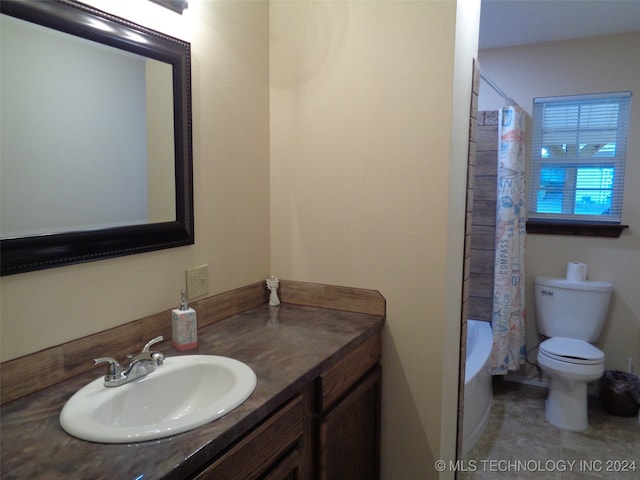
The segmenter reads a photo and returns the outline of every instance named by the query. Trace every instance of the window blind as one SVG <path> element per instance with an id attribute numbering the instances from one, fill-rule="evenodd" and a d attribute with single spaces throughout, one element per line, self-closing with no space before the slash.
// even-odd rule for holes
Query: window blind
<path id="1" fill-rule="evenodd" d="M 529 218 L 605 223 L 620 223 L 621 219 L 631 92 L 540 98 L 534 99 L 529 212 Z"/>

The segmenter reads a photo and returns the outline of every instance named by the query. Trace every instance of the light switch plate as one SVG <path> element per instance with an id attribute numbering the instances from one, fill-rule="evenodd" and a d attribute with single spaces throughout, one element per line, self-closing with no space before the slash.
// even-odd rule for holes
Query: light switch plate
<path id="1" fill-rule="evenodd" d="M 187 295 L 189 300 L 205 295 L 209 292 L 208 277 L 208 265 L 203 265 L 186 270 L 186 275 Z"/>

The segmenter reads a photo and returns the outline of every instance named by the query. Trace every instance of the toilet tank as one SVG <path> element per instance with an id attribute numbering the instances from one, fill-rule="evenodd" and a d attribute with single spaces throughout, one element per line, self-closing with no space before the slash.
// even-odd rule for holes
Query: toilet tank
<path id="1" fill-rule="evenodd" d="M 557 277 L 535 276 L 535 313 L 537 328 L 539 333 L 549 337 L 565 337 L 579 339 L 591 342 L 597 340 L 605 321 L 613 285 L 606 282 L 592 281 L 576 282 Z"/>

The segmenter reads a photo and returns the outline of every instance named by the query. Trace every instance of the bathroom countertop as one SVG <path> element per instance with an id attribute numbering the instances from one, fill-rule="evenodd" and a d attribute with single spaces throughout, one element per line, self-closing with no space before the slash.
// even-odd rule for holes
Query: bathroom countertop
<path id="1" fill-rule="evenodd" d="M 191 431 L 163 439 L 135 444 L 98 444 L 77 439 L 63 432 L 58 419 L 61 408 L 78 389 L 103 374 L 104 366 L 6 404 L 1 408 L 0 469 L 3 479 L 173 479 L 182 479 L 191 475 L 298 392 L 304 386 L 362 342 L 382 329 L 384 316 L 286 304 L 271 308 L 267 304 L 228 318 L 199 330 L 199 348 L 185 352 L 178 352 L 166 341 L 153 347 L 168 356 L 195 354 L 209 354 L 233 357 L 248 364 L 255 372 L 258 379 L 256 389 L 246 402 L 220 419 Z"/>

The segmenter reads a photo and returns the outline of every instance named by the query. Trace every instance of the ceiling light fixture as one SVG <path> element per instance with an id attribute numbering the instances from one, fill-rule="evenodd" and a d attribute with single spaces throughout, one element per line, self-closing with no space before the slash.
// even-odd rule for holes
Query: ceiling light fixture
<path id="1" fill-rule="evenodd" d="M 177 13 L 182 14 L 184 10 L 188 7 L 188 0 L 149 0 L 171 10 Z"/>

